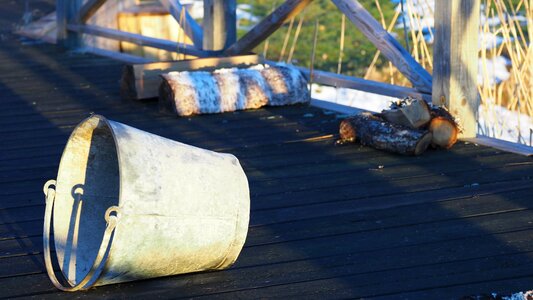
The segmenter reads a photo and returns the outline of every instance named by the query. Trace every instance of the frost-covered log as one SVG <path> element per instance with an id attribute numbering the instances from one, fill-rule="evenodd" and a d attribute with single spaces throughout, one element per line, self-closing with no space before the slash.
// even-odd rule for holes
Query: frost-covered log
<path id="1" fill-rule="evenodd" d="M 432 145 L 435 147 L 439 147 L 447 149 L 451 148 L 457 141 L 457 138 L 459 131 L 458 125 L 453 117 L 445 108 L 437 106 L 432 105 L 430 109 L 432 118 L 429 125 L 429 131 L 432 132 L 433 137 L 432 140 Z"/>
<path id="2" fill-rule="evenodd" d="M 268 66 L 257 65 L 244 69 L 233 68 L 229 69 L 221 69 L 211 72 L 200 71 L 192 72 L 172 72 L 161 75 L 163 79 L 160 87 L 159 94 L 160 107 L 164 110 L 170 110 L 181 116 L 187 116 L 196 114 L 217 113 L 239 110 L 259 108 L 266 105 L 274 106 L 301 103 L 306 103 L 310 101 L 310 95 L 305 77 L 296 68 L 285 65 Z"/>
<path id="3" fill-rule="evenodd" d="M 342 141 L 354 141 L 358 140 L 361 144 L 370 146 L 378 149 L 401 154 L 410 155 L 418 155 L 424 152 L 430 144 L 432 140 L 432 134 L 426 130 L 411 129 L 407 127 L 390 123 L 379 117 L 370 113 L 362 113 L 345 119 L 341 122 L 339 132 Z"/>

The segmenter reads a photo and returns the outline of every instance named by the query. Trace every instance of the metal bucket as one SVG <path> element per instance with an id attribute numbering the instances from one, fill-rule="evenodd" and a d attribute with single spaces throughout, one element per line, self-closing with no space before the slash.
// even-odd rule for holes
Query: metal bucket
<path id="1" fill-rule="evenodd" d="M 250 200 L 247 179 L 238 161 L 233 155 L 218 153 L 175 142 L 96 115 L 88 118 L 78 125 L 69 139 L 62 156 L 56 181 L 51 180 L 45 184 L 46 206 L 43 240 L 45 261 L 48 275 L 57 288 L 67 291 L 73 291 L 101 285 L 184 273 L 227 268 L 235 262 L 244 244 L 248 229 Z M 55 251 L 60 270 L 65 280 L 58 280 L 53 270 L 50 249 L 50 237 L 52 214 Z"/>

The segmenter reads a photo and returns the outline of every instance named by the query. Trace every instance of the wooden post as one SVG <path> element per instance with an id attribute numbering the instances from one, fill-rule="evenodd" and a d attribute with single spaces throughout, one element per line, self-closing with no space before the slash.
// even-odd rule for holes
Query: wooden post
<path id="1" fill-rule="evenodd" d="M 204 0 L 204 11 L 203 28 L 204 32 L 203 39 L 203 50 L 224 50 L 236 42 L 236 0 Z"/>
<path id="2" fill-rule="evenodd" d="M 435 5 L 435 33 L 432 102 L 437 105 L 445 106 L 457 120 L 462 130 L 460 137 L 467 138 L 475 137 L 477 130 L 477 113 L 479 105 L 479 98 L 477 88 L 479 20 L 480 10 L 480 0 L 436 0 Z"/>
<path id="3" fill-rule="evenodd" d="M 101 7 L 105 4 L 106 0 L 89 0 L 80 8 L 79 15 L 80 23 L 86 23 L 88 19 L 90 19 L 98 10 Z"/>
<path id="4" fill-rule="evenodd" d="M 203 34 L 202 29 L 200 26 L 192 17 L 187 11 L 187 9 L 181 5 L 179 0 L 159 0 L 160 3 L 165 7 L 178 23 L 182 21 L 182 24 L 178 24 L 185 30 L 185 34 L 192 40 L 195 47 L 199 49 L 202 48 L 203 38 Z M 184 16 L 184 20 L 182 19 Z"/>
<path id="5" fill-rule="evenodd" d="M 67 28 L 67 24 L 79 23 L 79 13 L 82 6 L 83 0 L 56 0 L 57 26 L 57 39 L 58 45 L 62 45 L 67 48 L 76 48 L 81 46 L 81 37 L 82 35 L 76 32 L 69 31 Z"/>

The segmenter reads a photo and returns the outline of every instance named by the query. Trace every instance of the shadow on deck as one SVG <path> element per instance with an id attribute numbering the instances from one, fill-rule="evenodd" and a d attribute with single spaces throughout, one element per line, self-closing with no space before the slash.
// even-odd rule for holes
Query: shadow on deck
<path id="1" fill-rule="evenodd" d="M 88 298 L 149 297 L 269 298 L 359 298 L 455 299 L 465 295 L 493 292 L 508 293 L 532 288 L 533 275 L 533 159 L 461 142 L 450 151 L 428 151 L 421 157 L 396 156 L 356 145 L 334 146 L 339 119 L 334 113 L 306 106 L 261 109 L 253 111 L 183 118 L 159 115 L 154 102 L 137 103 L 120 101 L 118 84 L 121 68 L 119 63 L 105 58 L 61 52 L 51 45 L 21 45 L 14 36 L 8 36 L 0 46 L 0 96 L 3 108 L 0 114 L 0 188 L 0 297 L 36 296 L 40 298 L 73 296 L 55 291 L 45 273 L 42 256 L 42 220 L 44 213 L 44 201 L 41 189 L 46 179 L 55 178 L 61 152 L 73 127 L 92 112 L 155 134 L 211 150 L 233 153 L 240 159 L 249 179 L 252 197 L 251 223 L 247 241 L 238 262 L 230 270 L 176 276 L 96 288 L 75 295 Z"/>

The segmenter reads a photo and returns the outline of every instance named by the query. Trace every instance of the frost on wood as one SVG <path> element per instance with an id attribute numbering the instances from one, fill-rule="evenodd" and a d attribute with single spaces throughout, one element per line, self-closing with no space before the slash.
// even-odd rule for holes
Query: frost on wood
<path id="1" fill-rule="evenodd" d="M 343 141 L 353 141 L 358 140 L 361 144 L 370 146 L 374 148 L 391 152 L 408 155 L 418 155 L 424 152 L 432 141 L 432 134 L 426 130 L 413 129 L 388 122 L 378 116 L 368 113 L 362 113 L 343 120 L 340 125 L 340 136 Z"/>
<path id="2" fill-rule="evenodd" d="M 181 116 L 200 114 L 218 113 L 246 109 L 256 109 L 266 105 L 276 106 L 300 103 L 306 103 L 310 101 L 310 94 L 307 87 L 307 82 L 303 75 L 296 69 L 289 65 L 256 65 L 246 69 L 233 68 L 229 69 L 220 69 L 213 72 L 200 71 L 190 72 L 172 72 L 162 75 L 163 79 L 159 92 L 160 107 L 164 110 L 173 111 Z"/>

